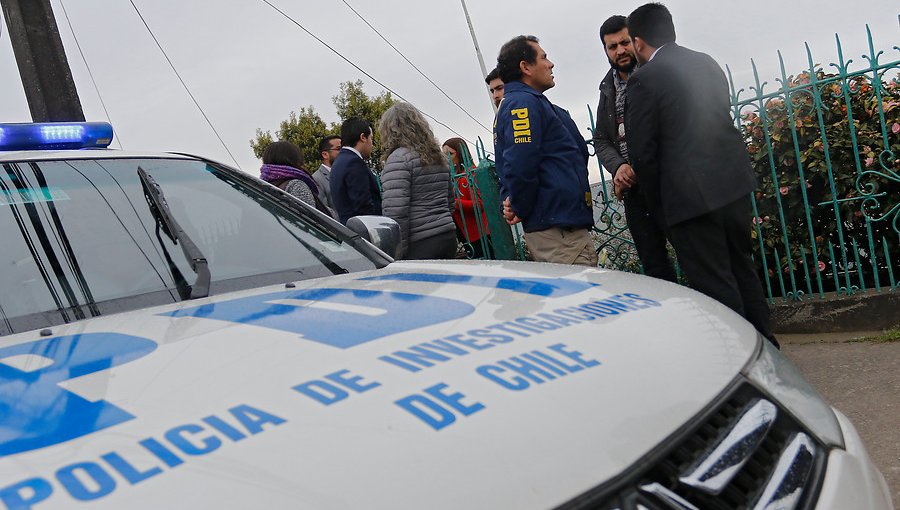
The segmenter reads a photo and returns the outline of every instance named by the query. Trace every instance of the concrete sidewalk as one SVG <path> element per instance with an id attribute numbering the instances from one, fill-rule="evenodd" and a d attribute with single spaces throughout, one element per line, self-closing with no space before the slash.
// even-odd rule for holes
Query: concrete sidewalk
<path id="1" fill-rule="evenodd" d="M 862 339 L 880 336 L 884 331 L 856 331 L 858 332 L 778 335 L 783 351 L 830 404 L 849 417 L 859 432 L 873 461 L 884 475 L 891 491 L 895 507 L 900 508 L 900 342 L 867 342 Z"/>

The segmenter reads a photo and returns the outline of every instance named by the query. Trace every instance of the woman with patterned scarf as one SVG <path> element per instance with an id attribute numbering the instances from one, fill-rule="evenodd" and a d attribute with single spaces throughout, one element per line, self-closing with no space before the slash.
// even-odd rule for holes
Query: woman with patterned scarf
<path id="1" fill-rule="evenodd" d="M 303 168 L 304 160 L 302 152 L 295 144 L 284 141 L 278 141 L 270 144 L 263 153 L 263 164 L 260 170 L 260 178 L 265 181 L 278 187 L 329 216 L 334 215 L 318 198 L 319 190 L 316 183 L 310 174 Z"/>

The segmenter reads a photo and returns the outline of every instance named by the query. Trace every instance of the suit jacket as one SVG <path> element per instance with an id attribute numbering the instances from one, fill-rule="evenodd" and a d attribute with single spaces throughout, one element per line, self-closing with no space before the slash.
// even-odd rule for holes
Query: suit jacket
<path id="1" fill-rule="evenodd" d="M 365 162 L 354 152 L 346 148 L 342 148 L 332 167 L 329 181 L 336 212 L 341 223 L 345 224 L 350 217 L 361 215 L 382 215 L 382 204 L 381 195 L 376 178 Z"/>
<path id="2" fill-rule="evenodd" d="M 660 48 L 652 60 L 642 66 L 630 76 L 626 93 L 626 138 L 630 159 L 651 207 L 660 212 L 669 226 L 707 213 L 729 204 L 751 192 L 756 187 L 756 178 L 751 166 L 746 146 L 730 115 L 730 97 L 726 78 L 718 64 L 708 55 L 670 43 Z"/>
<path id="3" fill-rule="evenodd" d="M 331 171 L 330 168 L 322 164 L 312 176 L 319 188 L 319 198 L 321 202 L 334 211 L 334 206 L 331 194 L 330 184 L 329 180 Z"/>

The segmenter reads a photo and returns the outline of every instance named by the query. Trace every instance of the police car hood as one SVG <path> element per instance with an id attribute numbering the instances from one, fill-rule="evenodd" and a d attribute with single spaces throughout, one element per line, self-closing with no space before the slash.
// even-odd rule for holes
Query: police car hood
<path id="1" fill-rule="evenodd" d="M 323 508 L 547 508 L 564 503 L 622 473 L 712 402 L 754 355 L 758 340 L 753 327 L 724 306 L 684 287 L 636 275 L 548 264 L 409 262 L 374 271 L 299 282 L 83 321 L 40 333 L 11 335 L 0 342 L 0 500 L 10 508 Z"/>

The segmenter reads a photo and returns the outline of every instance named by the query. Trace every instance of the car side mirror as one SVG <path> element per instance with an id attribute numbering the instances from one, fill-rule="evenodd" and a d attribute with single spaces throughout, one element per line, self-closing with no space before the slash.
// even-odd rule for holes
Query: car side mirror
<path id="1" fill-rule="evenodd" d="M 374 245 L 392 258 L 396 258 L 398 249 L 400 244 L 400 225 L 394 220 L 385 216 L 364 215 L 351 217 L 345 225 L 351 230 Z"/>

